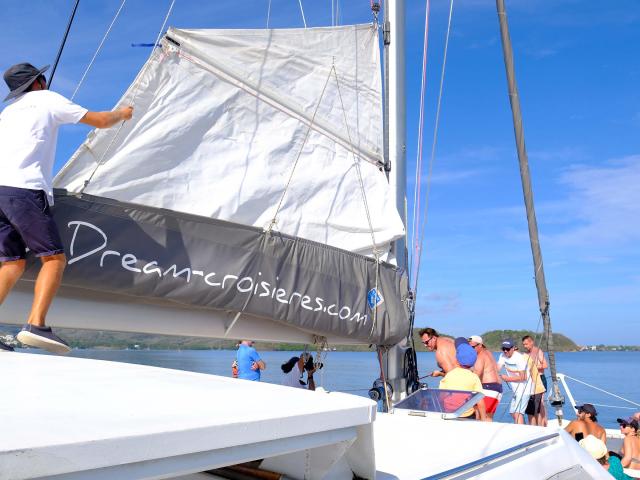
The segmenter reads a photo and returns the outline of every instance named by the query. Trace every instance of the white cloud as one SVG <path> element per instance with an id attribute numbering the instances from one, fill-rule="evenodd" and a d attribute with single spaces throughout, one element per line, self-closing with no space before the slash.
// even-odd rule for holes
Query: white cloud
<path id="1" fill-rule="evenodd" d="M 632 155 L 621 159 L 613 160 L 601 166 L 576 165 L 565 171 L 560 178 L 560 184 L 567 188 L 567 197 L 563 203 L 566 209 L 565 216 L 574 216 L 579 224 L 558 234 L 550 235 L 551 240 L 561 245 L 598 246 L 626 245 L 640 240 L 640 188 L 640 155 Z"/>

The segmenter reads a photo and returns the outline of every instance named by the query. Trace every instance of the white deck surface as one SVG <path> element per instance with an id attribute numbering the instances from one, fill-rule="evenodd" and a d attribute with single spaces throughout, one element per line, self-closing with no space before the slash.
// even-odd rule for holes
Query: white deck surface
<path id="1" fill-rule="evenodd" d="M 377 480 L 406 479 L 423 479 L 469 463 L 529 441 L 555 433 L 557 429 L 507 424 L 448 420 L 402 415 L 378 414 L 374 427 L 374 434 L 377 474 Z M 544 479 L 575 466 L 581 466 L 592 478 L 604 480 L 611 477 L 568 435 L 562 431 L 557 439 L 544 444 L 545 448 L 532 448 L 522 454 L 509 457 L 508 461 L 494 462 L 496 467 L 474 475 L 455 478 L 539 480 Z M 590 477 L 584 476 L 575 477 L 584 480 Z"/>
<path id="2" fill-rule="evenodd" d="M 9 480 L 66 474 L 65 478 L 82 478 L 79 474 L 68 476 L 72 472 L 91 471 L 92 478 L 142 478 L 142 466 L 163 475 L 173 469 L 177 475 L 272 455 L 278 455 L 354 438 L 356 426 L 368 424 L 375 418 L 375 404 L 368 399 L 337 393 L 329 394 L 202 374 L 102 361 L 19 353 L 3 353 L 0 357 L 0 377 L 4 385 L 0 397 L 0 416 L 4 433 L 0 436 L 0 479 Z M 118 476 L 101 468 L 129 464 Z"/>

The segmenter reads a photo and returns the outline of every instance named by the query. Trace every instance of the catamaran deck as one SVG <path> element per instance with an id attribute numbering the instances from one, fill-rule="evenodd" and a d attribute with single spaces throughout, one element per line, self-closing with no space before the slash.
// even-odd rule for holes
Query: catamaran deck
<path id="1" fill-rule="evenodd" d="M 0 416 L 4 433 L 0 438 L 0 480 L 45 479 L 49 480 L 182 478 L 189 480 L 219 477 L 196 473 L 263 458 L 260 468 L 284 474 L 285 478 L 330 479 L 373 478 L 382 479 L 468 478 L 497 479 L 513 476 L 520 479 L 554 478 L 563 480 L 607 478 L 607 473 L 563 431 L 505 424 L 448 420 L 397 413 L 376 415 L 376 406 L 370 399 L 339 393 L 315 392 L 204 374 L 112 362 L 22 353 L 1 354 L 0 374 L 5 386 L 0 397 Z"/>
<path id="2" fill-rule="evenodd" d="M 353 441 L 358 427 L 370 425 L 375 417 L 376 405 L 368 399 L 338 393 L 324 394 L 298 389 L 175 370 L 102 361 L 21 353 L 6 353 L 0 360 L 0 376 L 5 386 L 0 397 L 0 416 L 4 433 L 0 438 L 0 480 L 43 478 L 166 478 L 252 460 Z"/>

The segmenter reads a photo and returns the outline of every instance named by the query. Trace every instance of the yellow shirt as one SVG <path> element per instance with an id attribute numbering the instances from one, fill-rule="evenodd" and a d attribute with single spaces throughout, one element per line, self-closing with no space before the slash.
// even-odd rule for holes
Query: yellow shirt
<path id="1" fill-rule="evenodd" d="M 478 392 L 482 392 L 482 384 L 478 375 L 469 369 L 465 369 L 460 367 L 456 367 L 447 373 L 440 383 L 439 387 L 440 389 L 469 391 Z M 456 399 L 457 405 L 450 404 L 446 407 L 455 409 L 462 405 L 460 399 Z M 465 417 L 473 415 L 474 409 L 472 408 L 463 413 L 461 416 Z M 463 400 L 466 400 L 466 396 Z"/>
<path id="2" fill-rule="evenodd" d="M 527 360 L 527 364 L 529 369 L 534 388 L 533 391 L 534 394 L 544 393 L 546 390 L 543 383 L 542 384 L 541 375 L 535 362 L 531 356 L 527 354 L 524 354 Z"/>

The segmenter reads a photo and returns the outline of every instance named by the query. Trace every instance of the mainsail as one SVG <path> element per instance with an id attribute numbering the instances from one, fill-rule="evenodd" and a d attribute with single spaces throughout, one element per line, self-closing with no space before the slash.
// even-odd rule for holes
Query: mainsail
<path id="1" fill-rule="evenodd" d="M 393 344 L 405 337 L 409 328 L 406 272 L 380 260 L 404 230 L 383 169 L 379 43 L 376 25 L 280 30 L 170 30 L 118 104 L 135 104 L 134 119 L 118 128 L 93 131 L 56 178 L 57 195 L 55 215 L 67 248 L 68 265 L 60 297 L 69 299 L 69 311 L 83 309 L 70 300 L 105 303 L 109 307 L 91 311 L 86 327 L 193 335 L 194 329 L 186 321 L 221 322 L 221 327 L 201 329 L 204 335 L 237 337 L 236 322 L 253 325 L 251 338 L 272 339 L 276 336 L 259 327 L 261 320 L 277 327 L 280 340 L 298 340 L 301 332 L 351 343 Z M 170 308 L 176 321 L 155 326 L 148 313 L 140 317 L 141 304 L 151 309 Z M 130 303 L 137 313 L 129 322 L 108 313 Z M 77 326 L 54 309 L 54 325 Z M 281 335 L 283 325 L 291 327 L 292 335 Z"/>
<path id="2" fill-rule="evenodd" d="M 404 235 L 404 227 L 393 202 L 383 168 L 383 149 L 380 57 L 377 25 L 359 25 L 310 29 L 258 30 L 169 30 L 161 48 L 157 49 L 118 104 L 135 104 L 134 119 L 119 129 L 95 130 L 56 177 L 56 186 L 124 201 L 266 228 L 275 220 L 273 230 L 368 255 L 375 249 L 385 253 L 392 241 Z"/>

